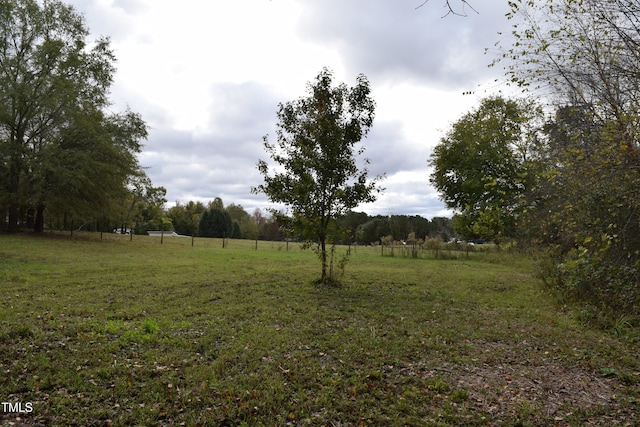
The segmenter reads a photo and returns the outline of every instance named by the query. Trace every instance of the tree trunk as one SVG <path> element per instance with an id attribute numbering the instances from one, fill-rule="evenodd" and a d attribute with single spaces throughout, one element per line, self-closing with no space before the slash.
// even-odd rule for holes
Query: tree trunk
<path id="1" fill-rule="evenodd" d="M 321 279 L 321 280 L 324 285 L 327 281 L 327 261 L 326 244 L 326 240 L 325 236 L 320 238 L 321 253 L 320 255 L 322 264 Z"/>
<path id="2" fill-rule="evenodd" d="M 20 186 L 20 181 L 18 168 L 16 167 L 11 170 L 10 184 L 8 189 L 9 193 L 8 221 L 8 232 L 17 232 L 19 228 L 18 225 L 19 215 L 18 198 L 19 198 L 18 194 Z"/>
<path id="3" fill-rule="evenodd" d="M 39 204 L 37 208 L 36 215 L 34 223 L 34 232 L 41 233 L 44 231 L 44 215 L 45 207 L 43 204 Z"/>
<path id="4" fill-rule="evenodd" d="M 17 232 L 18 230 L 18 208 L 16 203 L 10 202 L 8 214 L 8 231 L 11 232 Z"/>
<path id="5" fill-rule="evenodd" d="M 10 155 L 8 198 L 9 205 L 8 218 L 8 232 L 19 232 L 19 220 L 20 178 L 23 168 L 22 158 L 23 154 L 23 140 L 24 132 L 20 129 L 13 131 L 9 140 L 9 146 L 12 151 Z"/>

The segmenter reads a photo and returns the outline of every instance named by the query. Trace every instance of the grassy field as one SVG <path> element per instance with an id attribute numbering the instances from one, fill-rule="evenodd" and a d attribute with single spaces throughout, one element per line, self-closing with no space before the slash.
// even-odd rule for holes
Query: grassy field
<path id="1" fill-rule="evenodd" d="M 379 248 L 354 248 L 340 288 L 314 287 L 320 265 L 315 255 L 292 244 L 262 242 L 230 241 L 223 250 L 221 240 L 181 238 L 134 237 L 132 243 L 125 237 L 78 234 L 71 236 L 0 236 L 0 401 L 24 408 L 23 413 L 0 412 L 0 425 L 119 426 L 131 425 L 200 426 L 347 426 L 638 425 L 640 421 L 640 333 L 623 322 L 611 331 L 601 331 L 579 323 L 580 312 L 557 306 L 550 295 L 544 294 L 532 274 L 533 261 L 520 255 L 506 253 L 448 253 L 445 259 L 413 259 L 380 255 Z"/>

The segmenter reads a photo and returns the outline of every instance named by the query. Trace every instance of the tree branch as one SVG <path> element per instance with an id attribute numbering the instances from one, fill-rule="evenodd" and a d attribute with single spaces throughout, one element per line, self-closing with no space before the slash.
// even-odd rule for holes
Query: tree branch
<path id="1" fill-rule="evenodd" d="M 457 12 L 451 4 L 451 0 L 445 0 L 445 6 L 448 10 L 446 14 L 442 17 L 445 17 L 451 14 L 453 15 L 466 17 L 468 16 L 465 10 L 466 7 L 470 8 L 473 11 L 478 14 L 480 13 L 472 7 L 467 0 L 459 0 L 462 5 L 462 12 Z M 416 7 L 416 10 L 424 6 L 430 0 L 426 0 Z"/>

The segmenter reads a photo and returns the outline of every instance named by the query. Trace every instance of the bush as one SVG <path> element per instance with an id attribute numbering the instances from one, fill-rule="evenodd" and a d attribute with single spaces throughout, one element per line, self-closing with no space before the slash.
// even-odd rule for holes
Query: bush
<path id="1" fill-rule="evenodd" d="M 581 304 L 586 311 L 592 312 L 591 318 L 596 319 L 600 322 L 611 324 L 622 316 L 627 317 L 636 321 L 640 320 L 640 261 L 631 262 L 628 258 L 626 264 L 619 259 L 612 259 L 602 256 L 603 252 L 594 254 L 582 248 L 572 250 L 562 259 L 557 259 L 550 258 L 539 264 L 539 270 L 546 287 L 557 293 L 564 302 Z"/>

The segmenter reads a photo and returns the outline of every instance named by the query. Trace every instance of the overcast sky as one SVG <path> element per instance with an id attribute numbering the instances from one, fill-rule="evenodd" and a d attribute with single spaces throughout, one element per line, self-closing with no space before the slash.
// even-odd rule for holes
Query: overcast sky
<path id="1" fill-rule="evenodd" d="M 509 32 L 506 0 L 471 0 L 476 11 L 461 8 L 457 0 L 451 2 L 465 17 L 445 15 L 444 0 L 432 0 L 416 10 L 422 0 L 248 0 L 242 1 L 184 0 L 73 0 L 69 1 L 84 16 L 93 38 L 102 35 L 110 37 L 117 59 L 117 72 L 112 90 L 113 109 L 123 111 L 127 106 L 141 114 L 151 129 L 140 159 L 155 186 L 165 186 L 169 203 L 193 201 L 207 202 L 218 196 L 226 204 L 241 204 L 247 211 L 272 206 L 264 195 L 251 195 L 250 188 L 263 182 L 255 166 L 259 159 L 269 160 L 262 146 L 262 136 L 270 134 L 274 140 L 277 105 L 306 95 L 306 83 L 313 80 L 324 66 L 334 71 L 336 81 L 354 85 L 356 76 L 361 72 L 369 79 L 377 105 L 375 122 L 368 138 L 363 142 L 371 176 L 386 173 L 385 191 L 378 201 L 355 209 L 370 214 L 399 214 L 433 216 L 450 215 L 429 183 L 428 159 L 432 148 L 456 120 L 478 104 L 478 100 L 501 89 L 494 79 L 502 77 L 499 69 L 487 67 L 494 57 L 484 51 L 494 46 L 501 31 Z M 467 91 L 475 91 L 475 95 L 462 95 Z"/>

